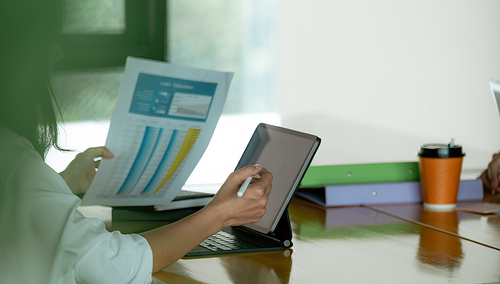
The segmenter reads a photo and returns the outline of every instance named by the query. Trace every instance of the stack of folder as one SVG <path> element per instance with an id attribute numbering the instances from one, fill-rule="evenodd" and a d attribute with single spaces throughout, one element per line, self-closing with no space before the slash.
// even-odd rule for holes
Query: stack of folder
<path id="1" fill-rule="evenodd" d="M 336 206 L 352 206 L 364 204 L 422 203 L 422 197 L 418 162 L 399 162 L 397 163 L 357 164 L 349 165 L 311 166 L 306 173 L 296 194 L 325 207 Z M 475 180 L 461 180 L 459 188 L 458 201 L 473 200 L 483 200 L 483 188 L 481 179 Z"/>

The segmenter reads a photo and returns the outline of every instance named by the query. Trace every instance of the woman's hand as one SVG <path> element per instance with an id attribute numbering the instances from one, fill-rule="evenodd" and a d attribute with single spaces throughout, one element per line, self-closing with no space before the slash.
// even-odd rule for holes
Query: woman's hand
<path id="1" fill-rule="evenodd" d="M 60 174 L 66 182 L 74 194 L 79 194 L 86 193 L 90 186 L 93 180 L 100 162 L 99 158 L 112 158 L 115 156 L 104 147 L 96 147 L 94 148 L 90 148 L 81 153 L 78 154 L 65 170 L 60 173 Z"/>
<path id="2" fill-rule="evenodd" d="M 489 164 L 487 169 L 481 174 L 479 178 L 481 178 L 483 182 L 483 187 L 486 191 L 487 190 L 493 194 L 500 192 L 499 188 L 500 174 L 500 153 L 498 153 L 493 155 L 492 160 Z"/>
<path id="3" fill-rule="evenodd" d="M 257 222 L 261 219 L 264 214 L 271 188 L 272 174 L 260 165 L 245 167 L 230 174 L 226 181 L 210 203 L 200 210 L 189 216 L 171 224 L 149 231 L 141 233 L 147 240 L 153 252 L 153 273 L 162 269 L 176 261 L 207 238 L 223 229 L 225 227 L 231 225 L 239 225 Z M 244 193 L 242 197 L 237 197 L 237 191 L 246 178 L 257 175 L 261 175 L 259 179 L 255 178 Z"/>
<path id="4" fill-rule="evenodd" d="M 221 229 L 227 226 L 232 226 L 258 222 L 266 212 L 266 207 L 268 199 L 272 186 L 271 182 L 273 178 L 272 174 L 260 165 L 256 165 L 245 167 L 232 173 L 227 179 L 212 201 L 204 208 L 208 210 L 215 208 L 221 218 L 222 224 Z M 260 174 L 260 178 L 254 178 L 241 198 L 237 196 L 237 191 L 246 178 Z"/>

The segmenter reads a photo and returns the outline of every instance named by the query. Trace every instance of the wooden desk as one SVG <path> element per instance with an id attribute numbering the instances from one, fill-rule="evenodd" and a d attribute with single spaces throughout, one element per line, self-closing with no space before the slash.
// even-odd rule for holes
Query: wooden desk
<path id="1" fill-rule="evenodd" d="M 289 208 L 294 236 L 294 248 L 283 251 L 249 254 L 240 254 L 206 258 L 182 259 L 158 273 L 154 274 L 154 279 L 168 283 L 367 283 L 488 283 L 500 281 L 500 251 L 483 245 L 462 239 L 456 236 L 363 207 L 351 207 L 324 209 L 299 198 L 295 198 Z"/>

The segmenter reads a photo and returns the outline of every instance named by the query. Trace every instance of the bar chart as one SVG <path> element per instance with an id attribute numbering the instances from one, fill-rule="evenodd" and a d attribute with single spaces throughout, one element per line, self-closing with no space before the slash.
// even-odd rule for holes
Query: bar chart
<path id="1" fill-rule="evenodd" d="M 182 169 L 183 163 L 189 155 L 202 129 L 191 128 L 185 129 L 167 128 L 148 126 L 132 125 L 124 138 L 128 142 L 134 139 L 134 143 L 126 143 L 131 146 L 117 159 L 114 169 L 113 177 L 107 184 L 104 192 L 107 198 L 114 196 L 121 197 L 133 195 L 151 196 L 156 195 L 159 197 L 168 189 L 169 183 L 175 177 L 177 172 Z M 128 163 L 125 161 L 133 161 Z"/>

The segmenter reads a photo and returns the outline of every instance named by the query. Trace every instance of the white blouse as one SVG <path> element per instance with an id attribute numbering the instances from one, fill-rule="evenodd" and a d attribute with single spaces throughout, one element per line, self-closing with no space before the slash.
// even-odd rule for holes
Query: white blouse
<path id="1" fill-rule="evenodd" d="M 116 231 L 109 233 L 101 220 L 84 217 L 77 209 L 80 204 L 80 199 L 74 195 L 60 175 L 49 167 L 26 139 L 0 126 L 0 283 L 152 283 L 152 251 L 146 240 L 137 234 L 123 235 Z"/>

